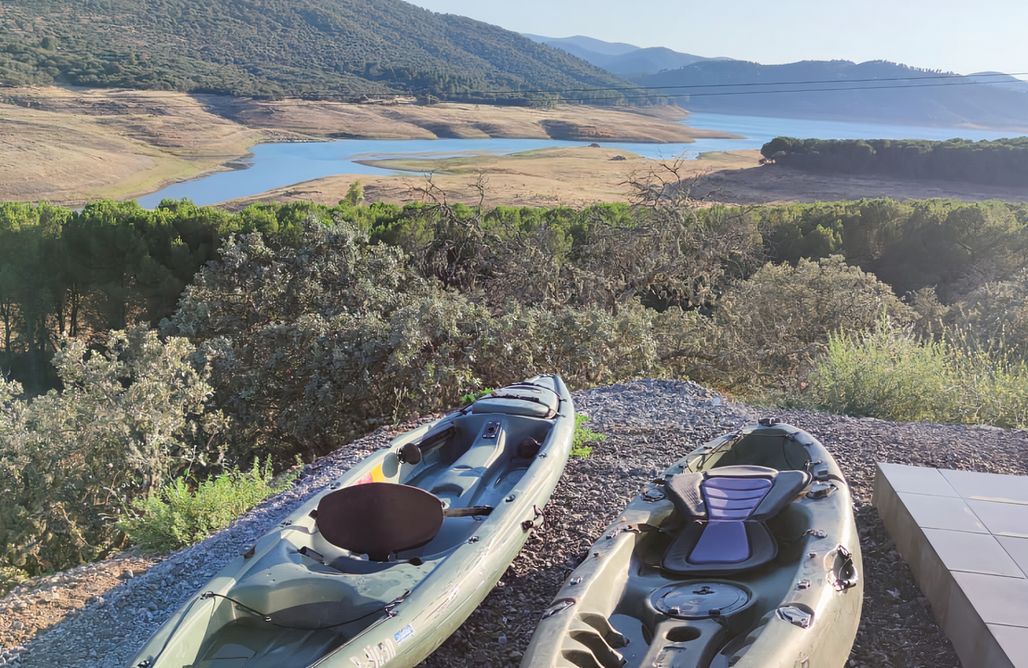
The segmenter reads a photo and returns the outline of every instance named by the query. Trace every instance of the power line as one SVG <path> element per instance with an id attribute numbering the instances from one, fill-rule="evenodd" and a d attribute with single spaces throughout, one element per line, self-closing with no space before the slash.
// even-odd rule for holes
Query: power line
<path id="1" fill-rule="evenodd" d="M 605 96 L 591 97 L 567 97 L 564 101 L 573 102 L 598 101 L 608 101 L 632 99 L 650 99 L 654 97 L 675 98 L 711 97 L 726 96 L 826 92 L 878 90 L 895 89 L 912 89 L 932 87 L 966 86 L 971 85 L 1001 85 L 1005 82 L 966 81 L 958 82 L 873 86 L 852 86 L 817 88 L 746 91 L 711 92 L 662 94 Z"/>
<path id="2" fill-rule="evenodd" d="M 517 95 L 540 94 L 559 94 L 589 92 L 608 92 L 652 90 L 656 91 L 665 90 L 703 88 L 729 88 L 767 86 L 793 86 L 798 85 L 872 83 L 880 82 L 937 80 L 994 77 L 1011 77 L 1028 76 L 1028 72 L 996 72 L 971 75 L 950 74 L 946 75 L 929 75 L 902 77 L 861 78 L 842 81 L 838 79 L 759 82 L 754 81 L 733 83 L 683 84 L 620 86 L 575 88 L 527 89 L 491 89 L 462 91 L 460 95 Z M 954 82 L 954 85 L 981 84 L 1004 84 L 1009 82 L 1001 81 L 976 81 Z M 393 93 L 369 93 L 368 96 L 381 95 L 396 95 Z"/>

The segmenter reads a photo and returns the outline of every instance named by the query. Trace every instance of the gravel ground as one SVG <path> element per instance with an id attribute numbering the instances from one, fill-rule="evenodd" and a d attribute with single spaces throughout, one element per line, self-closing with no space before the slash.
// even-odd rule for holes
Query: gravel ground
<path id="1" fill-rule="evenodd" d="M 515 666 L 528 642 L 539 615 L 598 534 L 646 481 L 698 444 L 770 412 L 726 401 L 692 382 L 642 381 L 575 393 L 576 408 L 592 417 L 590 427 L 609 435 L 588 459 L 570 461 L 562 483 L 546 508 L 546 526 L 530 540 L 498 586 L 466 622 L 424 665 Z M 381 430 L 312 465 L 292 489 L 264 503 L 217 536 L 158 561 L 131 554 L 24 585 L 0 599 L 0 666 L 123 666 L 162 621 L 224 565 L 300 503 L 396 433 Z M 1028 431 L 855 419 L 812 412 L 772 411 L 781 418 L 812 433 L 832 451 L 845 472 L 852 488 L 863 553 L 866 604 L 849 667 L 959 666 L 956 657 L 870 504 L 876 460 L 1004 473 L 1028 474 Z"/>

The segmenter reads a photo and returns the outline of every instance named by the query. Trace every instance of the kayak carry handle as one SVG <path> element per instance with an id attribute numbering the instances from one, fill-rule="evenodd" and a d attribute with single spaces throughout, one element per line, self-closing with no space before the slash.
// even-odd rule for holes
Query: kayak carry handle
<path id="1" fill-rule="evenodd" d="M 836 548 L 831 571 L 829 578 L 834 589 L 841 592 L 856 586 L 859 580 L 859 578 L 852 554 L 848 549 L 841 545 Z"/>

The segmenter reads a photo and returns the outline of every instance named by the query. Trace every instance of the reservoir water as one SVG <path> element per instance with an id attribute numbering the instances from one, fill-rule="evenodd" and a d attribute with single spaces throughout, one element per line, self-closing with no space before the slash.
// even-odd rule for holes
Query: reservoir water
<path id="1" fill-rule="evenodd" d="M 145 207 L 155 207 L 164 199 L 189 198 L 201 206 L 259 194 L 268 190 L 336 174 L 389 174 L 391 170 L 361 164 L 356 160 L 408 157 L 446 157 L 487 153 L 503 155 L 542 148 L 580 146 L 589 142 L 542 139 L 485 138 L 481 139 L 387 140 L 348 139 L 305 143 L 265 143 L 253 147 L 242 168 L 203 176 L 171 185 L 137 200 Z M 943 140 L 957 137 L 976 140 L 1007 137 L 1012 133 L 984 130 L 748 116 L 693 112 L 685 122 L 692 127 L 726 132 L 739 136 L 732 139 L 699 138 L 695 142 L 662 144 L 619 142 L 602 143 L 605 146 L 655 159 L 695 158 L 703 152 L 757 149 L 776 136 L 830 139 L 917 139 Z"/>

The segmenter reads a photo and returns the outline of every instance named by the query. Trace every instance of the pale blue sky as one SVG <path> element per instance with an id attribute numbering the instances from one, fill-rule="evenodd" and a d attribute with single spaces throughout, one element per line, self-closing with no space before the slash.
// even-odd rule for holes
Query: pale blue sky
<path id="1" fill-rule="evenodd" d="M 806 59 L 891 60 L 915 66 L 969 73 L 984 70 L 1028 73 L 1028 0 L 801 0 L 519 0 L 410 0 L 433 11 L 458 14 L 493 23 L 514 31 L 561 37 L 578 34 L 644 46 L 661 46 L 705 56 L 725 56 L 767 63 L 780 63 Z"/>

